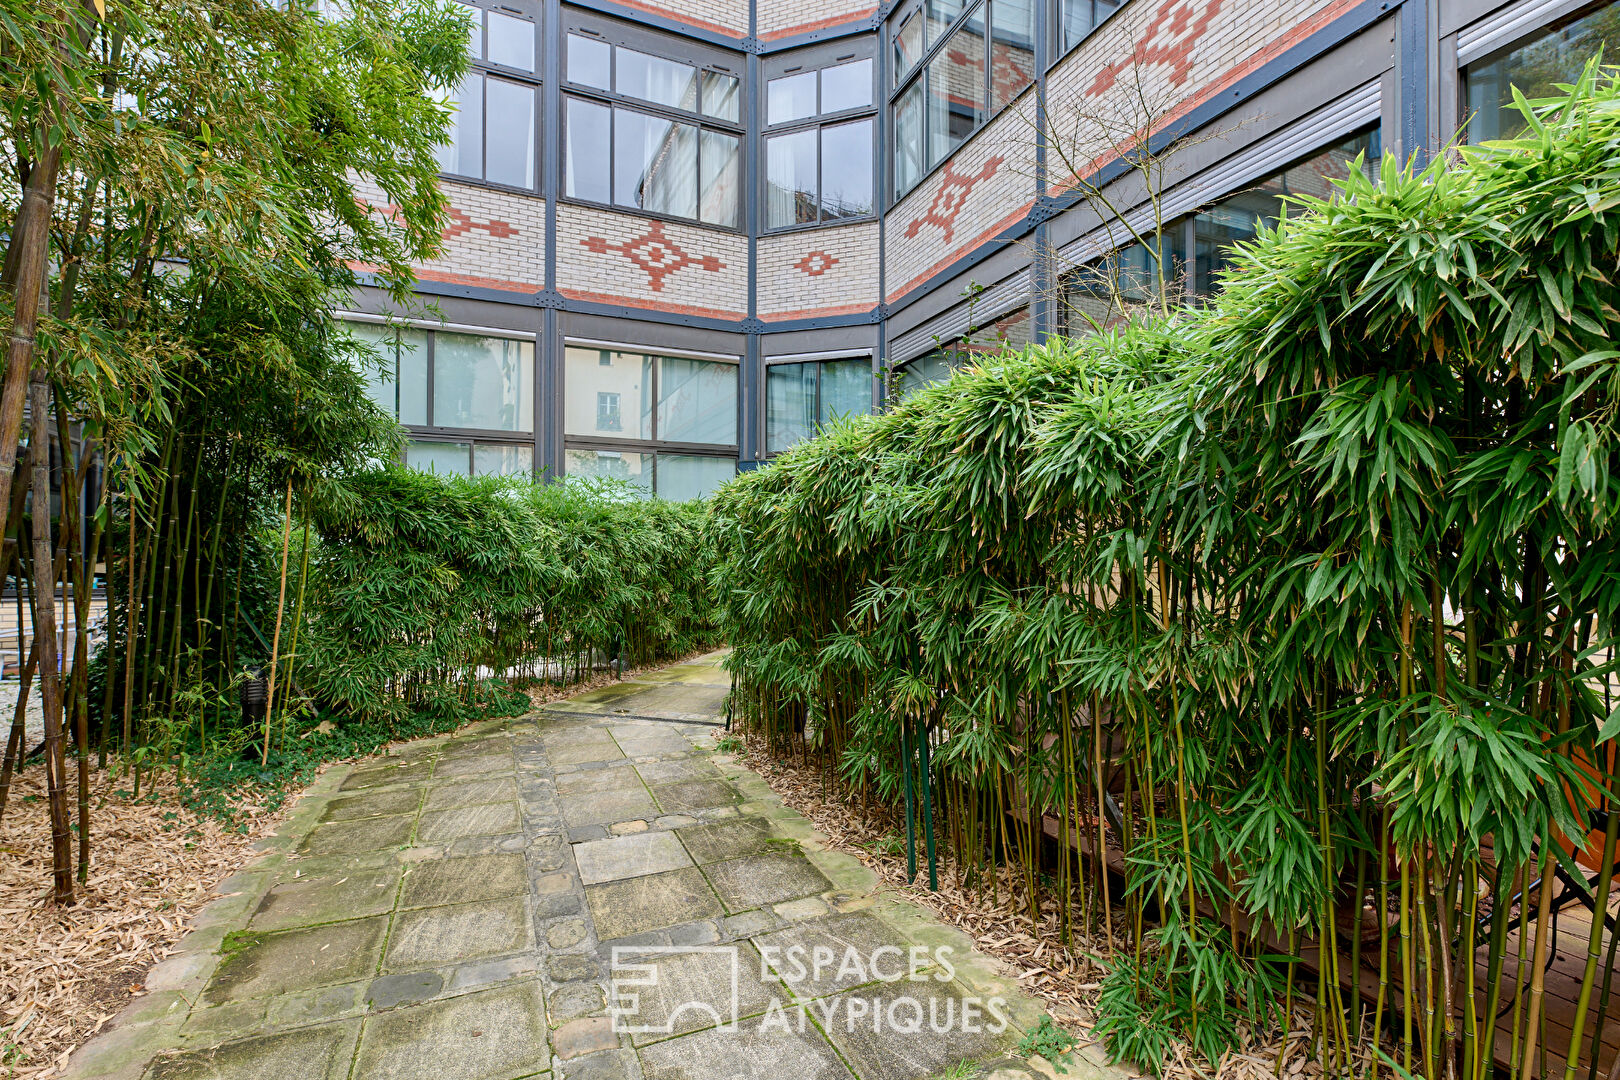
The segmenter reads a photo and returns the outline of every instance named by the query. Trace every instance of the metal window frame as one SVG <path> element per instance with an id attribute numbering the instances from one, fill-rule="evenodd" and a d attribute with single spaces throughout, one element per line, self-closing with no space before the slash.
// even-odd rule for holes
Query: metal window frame
<path id="1" fill-rule="evenodd" d="M 898 132 L 895 111 L 900 99 L 916 85 L 923 85 L 922 169 L 914 183 L 902 191 L 897 187 L 891 192 L 892 206 L 922 186 L 970 143 L 1027 94 L 1034 92 L 1041 82 L 1041 43 L 1039 39 L 1040 19 L 1037 5 L 1046 0 L 1032 0 L 1031 13 L 1035 20 L 1030 43 L 1030 54 L 1035 63 L 1030 83 L 997 108 L 993 101 L 994 79 L 992 6 L 996 0 L 971 0 L 946 33 L 925 49 L 907 77 L 889 92 L 885 105 L 890 133 Z M 936 162 L 928 164 L 929 135 L 926 79 L 928 67 L 946 50 L 947 44 L 959 33 L 974 9 L 980 9 L 985 45 L 985 61 L 983 67 L 983 118 L 963 140 Z M 925 0 L 913 0 L 905 9 L 897 9 L 890 19 L 902 28 L 912 16 L 926 19 Z M 891 138 L 888 149 L 891 156 L 900 152 L 899 138 Z M 886 39 L 892 41 L 896 35 L 890 34 Z M 891 168 L 891 181 L 896 178 Z"/>
<path id="2" fill-rule="evenodd" d="M 479 13 L 480 55 L 468 57 L 467 77 L 476 76 L 485 81 L 481 94 L 479 122 L 481 129 L 481 175 L 476 177 L 441 170 L 439 175 L 449 180 L 532 196 L 544 192 L 545 177 L 541 154 L 545 110 L 542 71 L 545 45 L 543 4 L 518 0 L 458 0 Z M 491 76 L 528 87 L 533 96 L 532 129 L 532 183 L 526 187 L 487 179 L 487 161 L 490 143 L 487 79 Z M 534 28 L 535 68 L 529 71 L 488 61 L 488 30 L 486 13 L 491 11 L 532 22 Z"/>
<path id="3" fill-rule="evenodd" d="M 757 197 L 768 214 L 769 175 L 768 170 L 768 147 L 772 139 L 814 131 L 816 135 L 816 201 L 818 220 L 777 226 L 762 225 L 762 235 L 774 236 L 873 221 L 878 216 L 878 194 L 880 179 L 877 173 L 877 163 L 881 152 L 881 130 L 875 108 L 864 113 L 836 114 L 837 118 L 823 122 L 815 119 L 782 125 L 781 129 L 759 134 L 758 151 L 763 160 Z M 822 147 L 825 129 L 832 127 L 854 124 L 871 120 L 871 134 L 873 173 L 872 182 L 872 210 L 865 214 L 851 217 L 823 218 L 824 206 L 821 195 L 825 187 L 823 167 L 825 159 Z"/>
<path id="4" fill-rule="evenodd" d="M 533 438 L 527 440 L 511 439 L 493 439 L 484 437 L 486 433 L 479 431 L 476 436 L 469 434 L 458 435 L 448 430 L 420 430 L 414 427 L 407 427 L 407 432 L 411 437 L 407 443 L 433 443 L 443 445 L 466 444 L 468 448 L 467 467 L 467 477 L 492 474 L 479 474 L 475 469 L 476 451 L 480 445 L 494 445 L 524 447 L 530 449 L 531 455 L 530 478 L 538 474 L 540 466 L 533 454 Z M 407 444 L 397 461 L 402 465 L 406 464 Z M 498 475 L 521 476 L 521 473 L 507 473 Z"/>
<path id="5" fill-rule="evenodd" d="M 1049 62 L 1046 69 L 1050 70 L 1080 48 L 1132 1 L 1122 0 L 1100 20 L 1094 20 L 1092 27 L 1067 49 L 1063 49 L 1059 40 L 1061 32 L 1061 18 L 1053 16 L 1060 16 L 1064 0 L 1033 0 L 1038 4 L 1044 4 L 1049 14 L 1048 39 L 1047 45 Z M 1093 14 L 1097 0 L 1085 0 L 1093 5 Z"/>
<path id="6" fill-rule="evenodd" d="M 745 189 L 742 174 L 748 138 L 743 128 L 695 122 L 689 115 L 672 109 L 663 111 L 632 98 L 608 97 L 599 92 L 589 93 L 573 88 L 571 84 L 562 95 L 558 121 L 562 126 L 562 152 L 559 156 L 556 195 L 558 202 L 634 214 L 657 220 L 738 234 L 745 234 L 744 208 L 739 201 L 736 224 L 728 225 L 704 221 L 699 217 L 686 217 L 639 206 L 633 207 L 566 194 L 566 173 L 571 148 L 567 135 L 568 101 L 576 99 L 607 108 L 609 125 L 607 166 L 609 195 L 614 191 L 617 165 L 615 149 L 616 111 L 621 109 L 692 127 L 698 131 L 697 148 L 694 161 L 697 200 L 700 212 L 703 199 L 703 182 L 704 132 L 709 131 L 736 139 L 738 148 L 738 195 Z"/>
<path id="7" fill-rule="evenodd" d="M 1459 75 L 1466 77 L 1467 66 L 1495 59 L 1500 54 L 1518 49 L 1559 30 L 1566 24 L 1610 6 L 1606 0 L 1521 0 L 1457 30 L 1457 67 Z"/>
<path id="8" fill-rule="evenodd" d="M 676 349 L 666 350 L 650 350 L 641 346 L 566 337 L 563 342 L 563 355 L 557 369 L 558 402 L 563 421 L 559 426 L 564 449 L 599 448 L 624 449 L 647 448 L 636 452 L 655 452 L 659 447 L 702 456 L 738 456 L 743 428 L 743 405 L 742 366 L 740 357 Z M 657 362 L 652 365 L 651 388 L 650 438 L 618 438 L 596 434 L 571 434 L 566 429 L 567 379 L 567 352 L 568 348 L 577 348 L 625 352 L 656 360 L 666 358 L 730 365 L 737 368 L 736 416 L 735 421 L 737 437 L 730 443 L 694 443 L 660 439 L 659 406 L 661 402 L 662 368 Z"/>
<path id="9" fill-rule="evenodd" d="M 763 417 L 765 434 L 762 444 L 767 460 L 783 452 L 788 448 L 779 450 L 771 448 L 769 442 L 769 371 L 774 368 L 811 364 L 816 367 L 815 378 L 814 403 L 815 418 L 814 425 L 817 432 L 825 422 L 822 413 L 822 389 L 826 364 L 832 363 L 871 360 L 873 353 L 871 349 L 861 350 L 850 350 L 768 357 L 764 359 L 765 378 L 761 384 L 765 387 Z"/>
<path id="10" fill-rule="evenodd" d="M 454 427 L 434 424 L 435 406 L 436 337 L 438 332 L 473 334 L 530 344 L 533 351 L 532 361 L 537 373 L 542 359 L 537 335 L 504 329 L 417 319 L 394 319 L 371 313 L 338 310 L 333 313 L 337 320 L 391 328 L 396 334 L 394 345 L 395 421 L 409 432 L 460 440 L 475 437 L 484 442 L 524 442 L 533 446 L 540 421 L 540 403 L 532 385 L 528 388 L 533 398 L 530 429 L 516 430 Z M 409 424 L 399 421 L 400 355 L 397 331 L 402 328 L 420 330 L 426 334 L 425 366 L 426 382 L 425 391 L 427 424 Z"/>

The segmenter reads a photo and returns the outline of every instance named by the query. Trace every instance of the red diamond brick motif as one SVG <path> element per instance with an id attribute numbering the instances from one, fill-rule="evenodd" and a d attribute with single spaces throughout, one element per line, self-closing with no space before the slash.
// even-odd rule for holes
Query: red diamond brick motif
<path id="1" fill-rule="evenodd" d="M 948 164 L 928 211 L 910 222 L 905 231 L 905 236 L 909 239 L 916 237 L 925 224 L 931 224 L 942 230 L 942 240 L 948 244 L 953 238 L 955 222 L 973 188 L 981 182 L 993 176 L 1005 159 L 998 154 L 988 159 L 976 174 L 957 173 L 955 162 Z"/>
<path id="2" fill-rule="evenodd" d="M 518 235 L 519 229 L 507 222 L 493 218 L 483 222 L 475 221 L 470 215 L 452 205 L 447 212 L 453 223 L 442 230 L 442 237 L 447 240 L 455 238 L 474 230 L 481 230 L 496 238 L 505 238 Z M 359 198 L 359 203 L 386 220 L 393 221 L 399 216 L 400 209 L 396 204 L 376 205 Z"/>
<path id="3" fill-rule="evenodd" d="M 476 221 L 464 211 L 452 206 L 449 211 L 453 224 L 443 229 L 443 237 L 448 240 L 475 230 L 481 230 L 496 238 L 505 238 L 517 235 L 519 231 L 516 227 L 507 222 L 492 218 L 483 222 Z"/>
<path id="4" fill-rule="evenodd" d="M 797 269 L 810 277 L 819 277 L 841 261 L 822 250 L 815 250 L 808 253 L 793 265 Z"/>
<path id="5" fill-rule="evenodd" d="M 1168 81 L 1171 86 L 1180 86 L 1185 82 L 1191 69 L 1193 48 L 1224 5 L 1225 0 L 1181 0 L 1161 8 L 1144 29 L 1143 34 L 1129 56 L 1116 61 L 1099 71 L 1088 92 L 1093 95 L 1105 92 L 1113 87 L 1119 75 L 1134 65 L 1160 64 L 1169 67 Z"/>
<path id="6" fill-rule="evenodd" d="M 648 275 L 649 285 L 653 291 L 662 291 L 664 282 L 667 277 L 689 266 L 713 272 L 723 269 L 726 264 L 713 255 L 694 257 L 666 235 L 663 222 L 653 221 L 642 235 L 617 244 L 611 244 L 604 238 L 593 236 L 584 238 L 580 243 L 597 254 L 613 253 L 620 254 Z"/>

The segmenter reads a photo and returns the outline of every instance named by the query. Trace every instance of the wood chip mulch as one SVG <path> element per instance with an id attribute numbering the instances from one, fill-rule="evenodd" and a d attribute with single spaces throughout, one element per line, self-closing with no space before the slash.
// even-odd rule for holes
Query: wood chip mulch
<path id="1" fill-rule="evenodd" d="M 142 991 L 143 973 L 170 953 L 197 912 L 215 896 L 214 886 L 255 857 L 254 841 L 273 829 L 285 810 L 270 814 L 251 804 L 240 807 L 245 831 L 230 830 L 216 820 L 203 819 L 179 805 L 171 777 L 164 776 L 133 799 L 131 779 L 111 770 L 91 773 L 91 857 L 87 881 L 78 887 L 76 904 L 60 908 L 51 901 L 50 831 L 43 765 L 35 761 L 14 781 L 0 834 L 0 1076 L 40 1079 L 62 1075 L 68 1056 Z M 76 808 L 77 773 L 69 763 L 69 804 Z"/>
<path id="2" fill-rule="evenodd" d="M 930 891 L 920 849 L 917 882 L 906 881 L 904 850 L 895 852 L 895 838 L 904 836 L 904 824 L 894 813 L 869 809 L 835 795 L 819 769 L 767 755 L 759 740 L 749 739 L 740 757 L 748 767 L 763 777 L 786 805 L 808 818 L 835 846 L 873 870 L 885 886 L 971 936 L 981 951 L 998 960 L 1026 992 L 1043 1001 L 1055 1021 L 1075 1033 L 1083 1047 L 1095 1021 L 1094 1006 L 1111 949 L 1100 929 L 1086 930 L 1076 917 L 1070 948 L 1062 945 L 1058 898 L 1044 892 L 1039 904 L 1040 926 L 1032 926 L 1025 883 L 1015 869 L 1005 869 L 996 885 L 994 903 L 989 889 L 961 888 L 956 865 L 941 847 L 938 857 L 939 891 Z M 1159 1067 L 1158 1076 L 1185 1080 L 1314 1080 L 1325 1075 L 1308 1032 L 1313 1021 L 1309 1003 L 1296 997 L 1293 1031 L 1286 1038 L 1276 1030 L 1258 1034 L 1239 1027 L 1240 1046 L 1212 1064 L 1184 1047 Z M 1122 937 L 1113 948 L 1127 948 Z"/>

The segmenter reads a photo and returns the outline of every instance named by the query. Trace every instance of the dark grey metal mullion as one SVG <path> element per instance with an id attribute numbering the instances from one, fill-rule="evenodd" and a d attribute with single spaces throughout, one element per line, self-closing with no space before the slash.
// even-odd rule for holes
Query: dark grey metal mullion
<path id="1" fill-rule="evenodd" d="M 435 396 L 435 358 L 436 332 L 428 330 L 425 334 L 426 340 L 425 364 L 426 378 L 426 426 L 435 427 L 435 411 L 436 405 Z"/>
<path id="2" fill-rule="evenodd" d="M 891 21 L 879 20 L 876 26 L 876 78 L 879 92 L 874 102 L 876 109 L 873 116 L 874 158 L 874 210 L 878 234 L 877 285 L 877 337 L 871 359 L 869 406 L 874 412 L 882 409 L 886 403 L 887 379 L 884 374 L 887 370 L 886 259 L 886 212 L 891 204 L 892 188 L 892 155 L 894 151 L 893 130 L 894 97 L 890 87 L 893 56 Z"/>
<path id="3" fill-rule="evenodd" d="M 1030 272 L 1030 313 L 1031 339 L 1034 344 L 1041 344 L 1052 334 L 1061 332 L 1057 317 L 1060 307 L 1055 301 L 1054 290 L 1057 269 L 1050 241 L 1049 222 L 1037 222 Z M 1035 62 L 1036 140 L 1035 198 L 1037 206 L 1044 197 L 1047 183 L 1047 75 L 1054 43 L 1054 32 L 1045 25 L 1054 8 L 1046 0 L 1037 0 L 1033 8 L 1032 44 Z M 1063 0 L 1051 0 L 1060 6 Z M 1061 22 L 1061 9 L 1057 14 Z"/>
<path id="4" fill-rule="evenodd" d="M 541 156 L 538 190 L 545 201 L 546 233 L 544 244 L 544 286 L 550 296 L 557 296 L 556 206 L 561 193 L 563 169 L 562 138 L 565 122 L 565 106 L 561 91 L 561 51 L 563 42 L 560 3 L 549 0 L 536 20 L 541 74 L 539 151 Z M 560 371 L 563 362 L 558 333 L 558 312 L 550 303 L 541 310 L 540 327 L 535 341 L 536 357 L 534 385 L 531 480 L 538 470 L 552 482 L 561 474 Z M 542 34 L 543 24 L 554 32 Z"/>

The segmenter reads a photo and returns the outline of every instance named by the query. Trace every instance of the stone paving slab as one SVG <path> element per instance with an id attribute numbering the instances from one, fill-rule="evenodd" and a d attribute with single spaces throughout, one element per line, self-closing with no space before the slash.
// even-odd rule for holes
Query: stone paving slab
<path id="1" fill-rule="evenodd" d="M 77 1080 L 555 1080 L 925 1080 L 970 1059 L 992 1080 L 1032 1080 L 1051 1071 L 1007 1055 L 1041 1010 L 961 934 L 882 892 L 859 860 L 825 848 L 811 825 L 714 744 L 728 681 L 715 653 L 513 719 L 475 723 L 452 737 L 414 741 L 358 766 L 328 770 L 304 793 L 258 863 L 227 880 L 172 956 L 146 974 L 146 991 L 73 1058 L 67 1074 Z M 892 1030 L 890 1012 L 906 1027 L 913 1009 L 961 1008 L 1001 997 L 1011 1025 L 998 1032 Z M 1088 1057 L 1066 1075 L 1095 1080 L 1108 1072 Z M 916 949 L 923 981 L 893 980 Z M 930 958 L 952 949 L 950 968 Z"/>

